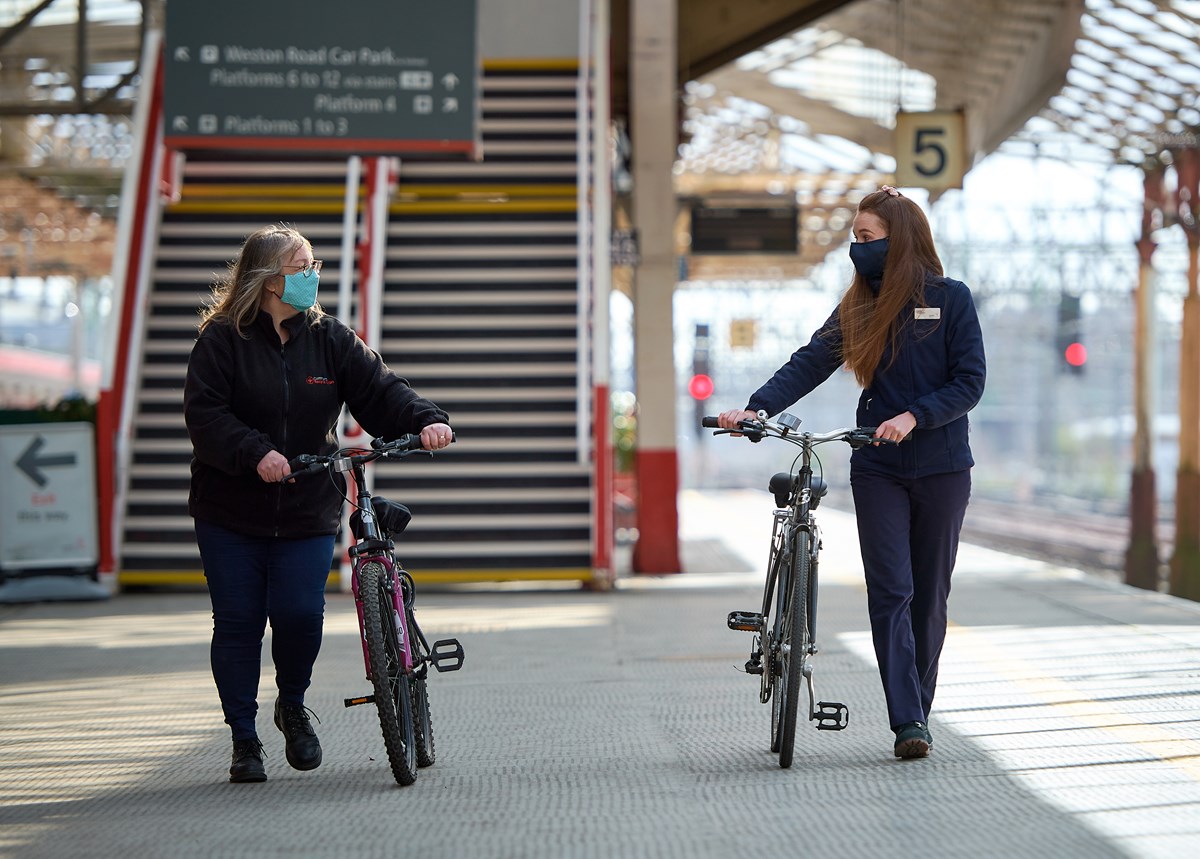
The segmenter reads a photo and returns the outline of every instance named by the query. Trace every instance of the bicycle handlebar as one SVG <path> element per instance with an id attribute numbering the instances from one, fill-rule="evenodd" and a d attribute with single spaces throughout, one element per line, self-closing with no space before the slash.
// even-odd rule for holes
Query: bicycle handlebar
<path id="1" fill-rule="evenodd" d="M 823 433 L 802 432 L 798 429 L 801 421 L 790 414 L 781 413 L 774 422 L 768 421 L 765 413 L 760 411 L 758 419 L 738 421 L 738 429 L 721 429 L 716 416 L 703 416 L 701 423 L 703 427 L 718 429 L 713 435 L 740 433 L 755 443 L 767 437 L 777 438 L 794 444 L 811 446 L 832 441 L 846 441 L 854 450 L 869 444 L 899 444 L 894 440 L 875 437 L 876 427 L 842 428 Z"/>
<path id="2" fill-rule="evenodd" d="M 376 439 L 371 440 L 371 451 L 360 448 L 343 448 L 330 455 L 301 454 L 289 461 L 289 474 L 282 478 L 279 482 L 288 482 L 297 477 L 322 471 L 331 468 L 335 472 L 346 472 L 360 464 L 364 464 L 380 458 L 403 458 L 415 453 L 426 453 L 432 456 L 432 451 L 423 451 L 420 434 L 407 434 L 391 441 Z"/>

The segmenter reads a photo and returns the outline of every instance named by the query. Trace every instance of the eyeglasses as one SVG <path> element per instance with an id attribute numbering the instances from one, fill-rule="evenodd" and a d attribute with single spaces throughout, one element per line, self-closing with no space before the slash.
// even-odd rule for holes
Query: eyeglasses
<path id="1" fill-rule="evenodd" d="M 290 268 L 295 269 L 304 276 L 307 277 L 314 273 L 320 274 L 323 266 L 323 261 L 319 259 L 315 259 L 309 264 L 304 266 L 288 265 L 283 266 L 284 269 Z"/>

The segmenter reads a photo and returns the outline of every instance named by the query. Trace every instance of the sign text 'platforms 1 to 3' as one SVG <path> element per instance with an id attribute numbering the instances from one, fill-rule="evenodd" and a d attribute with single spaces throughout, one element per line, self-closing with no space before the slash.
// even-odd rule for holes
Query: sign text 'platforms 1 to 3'
<path id="1" fill-rule="evenodd" d="M 438 154 L 476 155 L 478 151 L 477 93 L 478 87 L 477 0 L 345 0 L 333 3 L 297 3 L 293 0 L 208 0 L 202 3 L 170 3 L 167 8 L 164 101 L 165 144 L 172 148 L 401 155 Z"/>

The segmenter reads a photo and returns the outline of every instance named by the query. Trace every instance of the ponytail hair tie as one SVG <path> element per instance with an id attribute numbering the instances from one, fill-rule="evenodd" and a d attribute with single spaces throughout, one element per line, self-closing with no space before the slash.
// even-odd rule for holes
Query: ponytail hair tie
<path id="1" fill-rule="evenodd" d="M 898 197 L 902 196 L 900 192 L 894 187 L 890 185 L 882 185 L 880 190 L 886 193 L 892 197 Z"/>

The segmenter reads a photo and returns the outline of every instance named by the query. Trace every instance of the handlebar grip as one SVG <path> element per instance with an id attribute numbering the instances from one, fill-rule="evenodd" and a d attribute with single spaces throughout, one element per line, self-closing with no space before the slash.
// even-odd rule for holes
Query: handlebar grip
<path id="1" fill-rule="evenodd" d="M 707 428 L 719 428 L 718 416 L 703 416 L 701 423 L 702 427 Z"/>
<path id="2" fill-rule="evenodd" d="M 318 472 L 324 470 L 329 462 L 321 460 L 314 461 L 313 455 L 303 454 L 289 461 L 289 474 L 282 478 L 280 482 L 289 482 L 301 476 Z"/>
<path id="3" fill-rule="evenodd" d="M 301 454 L 289 461 L 288 464 L 289 470 L 292 475 L 308 471 L 319 465 L 319 463 L 314 463 L 314 457 L 310 454 Z"/>
<path id="4" fill-rule="evenodd" d="M 397 449 L 413 451 L 422 449 L 422 442 L 419 434 L 410 434 L 397 439 L 395 443 Z"/>
<path id="5" fill-rule="evenodd" d="M 423 449 L 420 434 L 405 434 L 391 441 L 384 441 L 380 439 L 373 439 L 371 443 L 373 449 L 386 452 L 401 451 L 415 451 Z"/>

